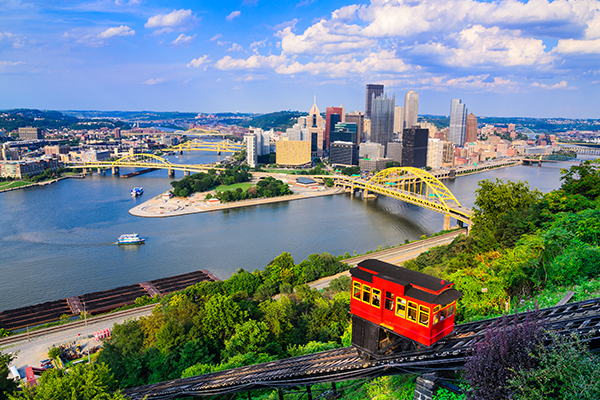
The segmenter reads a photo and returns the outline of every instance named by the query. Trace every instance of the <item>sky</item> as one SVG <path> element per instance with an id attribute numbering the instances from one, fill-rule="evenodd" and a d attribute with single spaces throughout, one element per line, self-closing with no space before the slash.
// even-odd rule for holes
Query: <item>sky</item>
<path id="1" fill-rule="evenodd" d="M 403 106 L 405 92 L 412 90 L 419 92 L 419 114 L 449 115 L 451 99 L 462 99 L 469 111 L 481 116 L 526 117 L 600 118 L 600 0 L 505 0 L 489 1 L 467 0 L 375 0 L 360 2 L 349 0 L 221 0 L 217 1 L 151 0 L 0 0 L 0 109 L 27 108 L 58 110 L 237 112 L 264 113 L 283 110 L 309 111 L 315 98 L 319 108 L 343 105 L 347 111 L 364 110 L 366 83 L 384 84 L 387 94 L 396 96 L 396 105 Z"/>

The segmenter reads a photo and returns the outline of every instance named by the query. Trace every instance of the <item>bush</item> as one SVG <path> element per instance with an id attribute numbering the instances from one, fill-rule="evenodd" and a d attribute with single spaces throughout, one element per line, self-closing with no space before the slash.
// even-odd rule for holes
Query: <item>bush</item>
<path id="1" fill-rule="evenodd" d="M 543 339 L 543 332 L 541 324 L 537 320 L 537 314 L 532 312 L 527 314 L 523 322 L 519 323 L 517 314 L 510 322 L 507 316 L 503 317 L 496 326 L 489 328 L 486 332 L 484 340 L 476 344 L 471 355 L 467 357 L 465 365 L 466 379 L 471 388 L 468 392 L 468 398 L 475 400 L 504 400 L 512 397 L 508 381 L 515 377 L 515 367 L 519 367 L 523 370 L 528 370 L 537 367 L 538 363 L 535 353 Z"/>

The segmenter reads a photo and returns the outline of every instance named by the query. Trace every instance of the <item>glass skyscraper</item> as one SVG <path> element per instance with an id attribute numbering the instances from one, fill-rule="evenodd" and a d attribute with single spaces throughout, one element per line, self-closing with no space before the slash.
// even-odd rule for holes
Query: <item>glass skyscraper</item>
<path id="1" fill-rule="evenodd" d="M 448 140 L 458 147 L 463 147 L 465 142 L 466 127 L 467 117 L 467 110 L 466 105 L 462 103 L 460 99 L 452 99 L 451 102 L 450 123 L 449 130 L 449 135 Z"/>
<path id="2" fill-rule="evenodd" d="M 371 141 L 387 146 L 388 142 L 392 141 L 394 124 L 395 102 L 395 94 L 389 99 L 386 93 L 384 97 L 376 97 L 373 95 L 371 108 Z"/>

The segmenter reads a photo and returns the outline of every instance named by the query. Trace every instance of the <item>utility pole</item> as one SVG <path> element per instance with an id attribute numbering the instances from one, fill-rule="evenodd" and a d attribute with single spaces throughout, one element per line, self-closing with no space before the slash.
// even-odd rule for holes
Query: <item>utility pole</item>
<path id="1" fill-rule="evenodd" d="M 87 342 L 86 346 L 88 355 L 88 364 L 91 364 L 91 359 L 89 345 L 89 338 L 87 322 L 87 315 L 85 302 L 83 303 L 84 307 L 84 322 L 86 330 L 86 338 Z"/>

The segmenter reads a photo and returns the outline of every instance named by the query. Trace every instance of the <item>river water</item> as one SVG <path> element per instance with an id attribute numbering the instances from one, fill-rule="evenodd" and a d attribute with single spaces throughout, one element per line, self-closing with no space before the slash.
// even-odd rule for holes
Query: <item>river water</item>
<path id="1" fill-rule="evenodd" d="M 170 188 L 170 180 L 166 171 L 157 171 L 128 179 L 94 175 L 81 179 L 67 179 L 50 185 L 0 193 L 0 311 L 203 269 L 207 269 L 224 280 L 239 268 L 249 270 L 262 269 L 275 257 L 285 251 L 291 253 L 297 264 L 312 253 L 328 252 L 335 255 L 356 252 L 360 253 L 388 245 L 394 245 L 442 230 L 443 215 L 385 197 L 364 201 L 347 194 L 168 218 L 142 218 L 131 216 L 127 210 Z M 472 207 L 478 180 L 496 178 L 528 181 L 544 193 L 559 187 L 560 169 L 572 165 L 560 163 L 538 166 L 517 166 L 467 176 L 444 182 L 464 206 Z M 146 238 L 146 244 L 138 246 L 118 246 L 115 241 L 119 235 L 135 232 Z M 201 163 L 211 162 L 221 157 L 210 154 L 180 156 L 172 162 Z M 135 199 L 131 198 L 130 191 L 133 186 L 142 186 L 145 194 Z"/>

